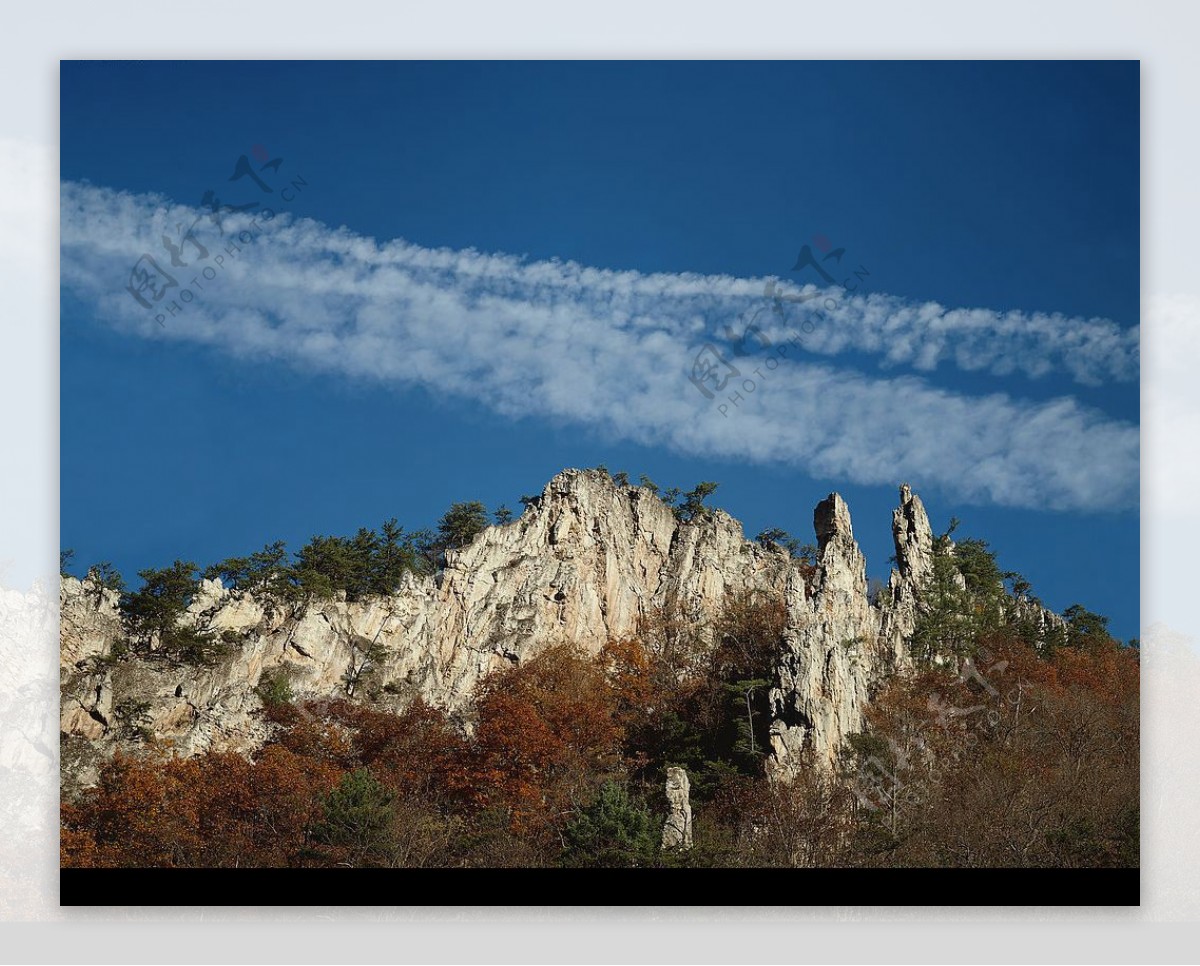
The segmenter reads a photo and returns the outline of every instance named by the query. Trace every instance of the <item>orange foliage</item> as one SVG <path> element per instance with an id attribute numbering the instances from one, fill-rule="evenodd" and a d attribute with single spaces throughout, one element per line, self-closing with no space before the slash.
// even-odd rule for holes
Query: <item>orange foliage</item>
<path id="1" fill-rule="evenodd" d="M 875 813 L 889 832 L 887 859 L 938 865 L 1023 865 L 1083 866 L 1136 864 L 1139 785 L 1139 667 L 1137 653 L 1111 642 L 1098 642 L 1086 648 L 1062 647 L 1047 660 L 1019 641 L 999 637 L 985 641 L 981 654 L 955 674 L 943 668 L 889 684 L 868 712 L 872 744 L 864 746 L 900 782 L 874 803 L 888 802 Z"/>
<path id="2" fill-rule="evenodd" d="M 599 783 L 618 764 L 621 735 L 614 698 L 601 668 L 568 646 L 549 648 L 530 663 L 490 676 L 478 690 L 473 785 L 481 803 L 506 805 L 523 814 L 560 809 L 581 795 L 585 787 Z"/>
<path id="3" fill-rule="evenodd" d="M 714 626 L 718 643 L 699 664 L 684 627 L 673 621 L 647 625 L 646 636 L 611 641 L 595 659 L 562 645 L 484 680 L 475 695 L 473 731 L 465 736 L 445 714 L 418 701 L 398 714 L 339 699 L 265 708 L 272 738 L 253 758 L 213 752 L 181 760 L 151 743 L 142 757 L 119 755 L 103 767 L 98 785 L 62 808 L 61 854 L 63 867 L 204 867 L 333 865 L 542 865 L 558 862 L 564 826 L 608 779 L 644 780 L 662 788 L 655 770 L 707 737 L 704 718 L 729 704 L 721 682 L 756 672 L 781 631 L 781 608 L 746 598 Z M 869 706 L 867 733 L 851 738 L 859 761 L 874 757 L 902 782 L 903 798 L 894 809 L 867 808 L 852 782 L 768 786 L 760 775 L 718 769 L 705 798 L 702 767 L 692 774 L 697 822 L 722 829 L 727 864 L 1114 865 L 1137 862 L 1139 664 L 1135 653 L 1103 640 L 1041 656 L 1019 641 L 997 635 L 972 663 L 954 671 L 936 668 L 890 682 Z M 380 826 L 362 849 L 333 841 L 327 833 L 329 793 L 360 768 L 383 790 Z"/>
<path id="4" fill-rule="evenodd" d="M 620 730 L 612 693 L 598 664 L 566 647 L 553 648 L 523 666 L 490 677 L 478 692 L 475 738 L 462 737 L 443 713 L 419 701 L 397 714 L 341 700 L 270 706 L 263 714 L 274 726 L 272 738 L 252 760 L 230 753 L 210 753 L 186 759 L 170 757 L 152 746 L 144 757 L 117 756 L 103 768 L 98 786 L 62 809 L 61 853 L 63 866 L 227 867 L 240 865 L 285 866 L 337 860 L 338 853 L 313 842 L 313 830 L 322 822 L 325 797 L 350 771 L 365 768 L 396 797 L 395 814 L 425 827 L 425 842 L 441 841 L 437 815 L 501 807 L 514 827 L 527 827 L 535 819 L 544 827 L 576 802 L 590 800 L 592 789 L 619 765 Z M 424 852 L 402 833 L 390 840 L 408 860 Z"/>
<path id="5" fill-rule="evenodd" d="M 609 641 L 598 655 L 598 664 L 607 673 L 618 719 L 626 731 L 640 722 L 659 696 L 655 683 L 655 671 L 651 657 L 642 641 L 634 636 Z"/>
<path id="6" fill-rule="evenodd" d="M 149 867 L 288 865 L 303 850 L 306 829 L 313 816 L 316 803 L 336 782 L 338 771 L 318 758 L 303 758 L 280 746 L 268 746 L 256 763 L 231 753 L 212 753 L 187 759 L 165 758 L 153 754 L 137 759 L 119 755 L 103 769 L 100 782 L 81 802 L 63 807 L 61 848 L 64 866 Z"/>

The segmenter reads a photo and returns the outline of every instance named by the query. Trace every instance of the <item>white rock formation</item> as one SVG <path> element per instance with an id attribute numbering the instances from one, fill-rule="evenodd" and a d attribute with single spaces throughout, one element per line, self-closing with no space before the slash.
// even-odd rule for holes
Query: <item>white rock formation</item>
<path id="1" fill-rule="evenodd" d="M 285 676 L 297 697 L 348 696 L 399 709 L 418 697 L 455 715 L 467 710 L 473 687 L 491 671 L 530 659 L 549 645 L 569 641 L 595 654 L 608 640 L 637 632 L 640 619 L 660 609 L 681 610 L 703 632 L 730 595 L 753 590 L 787 602 L 785 641 L 769 696 L 772 717 L 768 771 L 785 780 L 809 763 L 829 765 L 847 734 L 861 729 L 863 708 L 885 677 L 908 666 L 908 642 L 919 614 L 921 589 L 933 568 L 933 536 L 921 500 L 904 485 L 893 522 L 897 567 L 877 607 L 868 603 L 865 568 L 844 500 L 832 493 L 813 514 L 820 555 L 808 587 L 801 566 L 783 550 L 746 540 L 739 523 L 722 511 L 684 523 L 647 488 L 618 485 L 603 471 L 567 470 L 554 477 L 518 520 L 484 530 L 468 547 L 447 553 L 447 566 L 436 578 L 406 575 L 395 595 L 359 601 L 323 600 L 297 605 L 224 588 L 219 581 L 203 581 L 185 619 L 232 642 L 232 654 L 213 667 L 191 667 L 158 657 L 115 654 L 112 648 L 123 636 L 116 595 L 68 577 L 61 582 L 61 720 L 64 791 L 95 782 L 99 765 L 119 745 L 138 747 L 130 713 L 142 711 L 146 728 L 182 755 L 218 750 L 253 751 L 268 736 L 256 689 L 265 677 Z M 1030 615 L 1047 627 L 1061 618 L 1031 609 Z M 365 658 L 372 645 L 383 645 L 385 655 L 372 663 Z"/>
<path id="2" fill-rule="evenodd" d="M 209 669 L 141 658 L 103 658 L 121 632 L 115 597 L 94 598 L 89 586 L 68 578 L 62 584 L 62 732 L 91 742 L 102 758 L 123 735 L 114 714 L 126 697 L 149 704 L 149 729 L 184 755 L 215 749 L 252 750 L 266 737 L 255 689 L 265 674 L 286 674 L 294 693 L 303 696 L 346 696 L 346 676 L 361 669 L 365 648 L 376 641 L 387 649 L 387 657 L 359 679 L 358 694 L 400 707 L 417 697 L 454 712 L 464 707 L 476 682 L 495 669 L 526 660 L 553 643 L 570 641 L 593 653 L 611 638 L 634 633 L 641 618 L 659 607 L 680 608 L 703 629 L 723 604 L 726 594 L 754 590 L 782 596 L 792 564 L 785 551 L 746 541 L 739 523 L 719 509 L 706 519 L 683 523 L 649 489 L 616 485 L 605 471 L 568 470 L 556 476 L 517 521 L 487 529 L 467 547 L 447 553 L 447 565 L 437 578 L 408 575 L 394 596 L 361 601 L 325 600 L 297 608 L 225 589 L 218 581 L 204 581 L 187 615 L 198 627 L 237 640 L 233 657 Z M 80 770 L 82 782 L 94 779 L 94 767 Z"/>
<path id="3" fill-rule="evenodd" d="M 922 589 L 934 572 L 934 538 L 927 514 L 922 502 L 906 483 L 900 486 L 900 505 L 893 512 L 892 530 L 897 568 L 892 570 L 887 590 L 881 605 L 880 639 L 885 659 L 889 661 L 894 669 L 903 669 L 911 664 L 907 645 L 914 632 L 919 614 L 918 606 Z"/>
<path id="4" fill-rule="evenodd" d="M 809 755 L 815 763 L 831 762 L 846 735 L 862 728 L 862 713 L 870 688 L 880 675 L 879 612 L 868 603 L 864 557 L 855 542 L 848 507 L 839 495 L 832 494 L 815 508 L 814 524 L 818 540 L 817 568 L 811 598 L 797 571 L 787 587 L 788 623 L 776 682 L 769 695 L 773 718 L 770 731 L 771 752 L 767 768 L 774 777 L 791 778 Z"/>
<path id="5" fill-rule="evenodd" d="M 668 813 L 664 823 L 661 846 L 665 850 L 679 849 L 688 851 L 692 846 L 692 815 L 690 803 L 690 783 L 686 772 L 683 768 L 671 766 L 667 769 L 666 786 L 666 795 L 668 802 Z"/>

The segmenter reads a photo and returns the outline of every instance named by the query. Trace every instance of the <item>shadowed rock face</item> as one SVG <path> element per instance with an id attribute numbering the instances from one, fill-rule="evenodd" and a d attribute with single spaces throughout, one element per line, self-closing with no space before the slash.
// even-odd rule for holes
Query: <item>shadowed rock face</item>
<path id="1" fill-rule="evenodd" d="M 837 493 L 818 504 L 813 518 L 820 552 L 810 594 L 799 566 L 784 550 L 747 541 L 738 522 L 722 511 L 685 523 L 648 489 L 618 485 L 603 471 L 566 470 L 553 478 L 517 521 L 484 530 L 467 548 L 448 552 L 446 568 L 435 578 L 407 574 L 395 595 L 351 602 L 341 598 L 296 605 L 226 589 L 217 581 L 203 581 L 185 620 L 234 642 L 233 654 L 214 667 L 193 667 L 145 656 L 111 657 L 112 644 L 124 637 L 116 596 L 69 577 L 61 581 L 61 670 L 64 791 L 94 783 L 100 763 L 119 746 L 138 747 L 122 719 L 122 708 L 145 705 L 142 724 L 184 756 L 211 750 L 253 751 L 268 737 L 256 688 L 265 677 L 286 676 L 297 697 L 347 697 L 399 710 L 417 697 L 453 713 L 465 711 L 475 684 L 492 671 L 530 659 L 550 645 L 569 641 L 594 654 L 610 639 L 636 633 L 640 619 L 660 609 L 683 612 L 703 634 L 730 594 L 757 591 L 787 603 L 787 627 L 770 697 L 773 720 L 768 770 L 786 780 L 808 761 L 831 762 L 845 736 L 862 728 L 862 713 L 870 694 L 888 674 L 904 668 L 923 583 L 932 569 L 932 533 L 921 501 L 904 486 L 893 520 L 897 565 L 879 607 L 868 603 L 864 558 L 855 541 L 848 508 Z M 387 654 L 374 665 L 363 665 L 370 645 L 382 644 Z"/>

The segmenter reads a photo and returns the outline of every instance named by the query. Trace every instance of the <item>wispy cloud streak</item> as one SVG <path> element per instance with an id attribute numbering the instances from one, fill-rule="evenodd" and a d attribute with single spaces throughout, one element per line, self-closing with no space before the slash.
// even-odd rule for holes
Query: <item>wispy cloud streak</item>
<path id="1" fill-rule="evenodd" d="M 973 398 L 938 389 L 919 374 L 869 375 L 814 362 L 811 353 L 868 352 L 925 374 L 941 365 L 1036 377 L 1057 369 L 1088 383 L 1137 376 L 1137 336 L 1107 321 L 911 305 L 891 296 L 837 292 L 839 305 L 785 361 L 755 377 L 753 359 L 738 361 L 756 387 L 723 413 L 687 380 L 696 350 L 715 333 L 763 301 L 764 279 L 601 270 L 572 263 L 422 247 L 398 240 L 385 243 L 311 221 L 277 216 L 209 281 L 197 273 L 208 261 L 172 271 L 183 286 L 196 275 L 197 296 L 161 326 L 124 291 L 130 267 L 142 251 L 159 251 L 163 228 L 197 216 L 162 199 L 66 182 L 62 190 L 62 278 L 65 286 L 94 305 L 99 315 L 130 333 L 207 345 L 237 357 L 273 360 L 308 370 L 471 397 L 505 415 L 568 420 L 637 442 L 715 456 L 794 464 L 814 474 L 864 483 L 911 482 L 942 487 L 964 500 L 1065 509 L 1128 507 L 1137 497 L 1138 429 L 1066 398 L 1034 403 L 999 393 Z M 226 217 L 226 235 L 248 228 L 246 216 Z"/>

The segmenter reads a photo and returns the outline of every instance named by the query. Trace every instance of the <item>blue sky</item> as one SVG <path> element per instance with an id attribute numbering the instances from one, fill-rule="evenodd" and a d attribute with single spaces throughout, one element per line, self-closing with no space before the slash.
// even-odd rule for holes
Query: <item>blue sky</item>
<path id="1" fill-rule="evenodd" d="M 809 538 L 813 505 L 833 489 L 847 497 L 872 576 L 886 577 L 896 483 L 905 478 L 923 495 L 936 528 L 958 515 L 962 533 L 985 538 L 1056 609 L 1077 602 L 1111 616 L 1118 636 L 1137 635 L 1139 570 L 1136 462 L 1139 191 L 1138 66 L 1134 62 L 480 63 L 64 63 L 61 74 L 61 176 L 64 182 L 61 412 L 62 538 L 84 562 L 109 558 L 128 574 L 181 557 L 207 562 L 284 538 L 295 548 L 314 533 L 346 533 L 394 515 L 413 529 L 432 523 L 452 500 L 515 506 L 563 467 L 605 465 L 687 488 L 701 479 L 721 482 L 716 501 L 754 532 L 771 525 Z M 143 250 L 170 264 L 157 238 L 210 188 L 229 204 L 264 198 L 246 178 L 228 182 L 238 157 L 283 159 L 273 183 L 302 180 L 276 221 L 194 300 L 160 326 L 122 290 Z M 846 252 L 838 266 L 867 268 L 861 292 L 833 292 L 838 306 L 726 415 L 687 381 L 697 349 L 711 341 L 728 361 L 762 371 L 763 346 L 740 360 L 715 335 L 765 305 L 761 279 L 818 282 L 813 272 L 789 273 L 802 246 Z M 981 311 L 966 322 L 929 304 Z"/>

